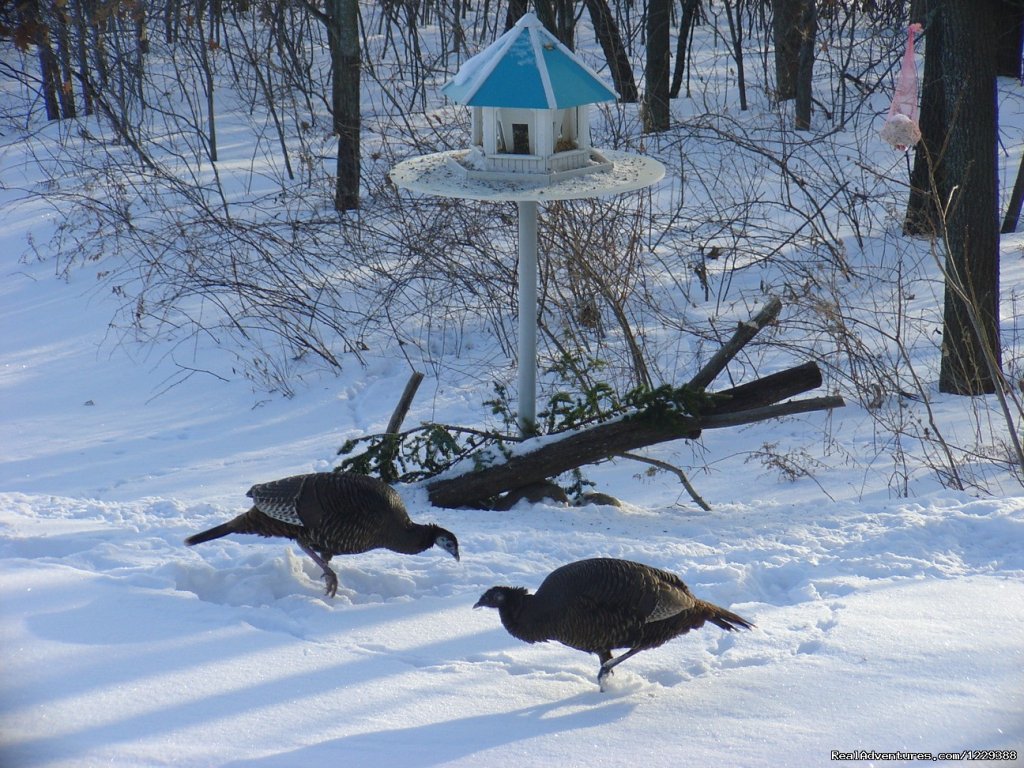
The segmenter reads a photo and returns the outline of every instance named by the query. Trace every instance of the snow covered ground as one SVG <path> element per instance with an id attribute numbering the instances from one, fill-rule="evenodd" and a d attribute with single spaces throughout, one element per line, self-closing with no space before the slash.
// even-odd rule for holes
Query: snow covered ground
<path id="1" fill-rule="evenodd" d="M 47 230 L 44 213 L 17 208 L 0 196 L 0 244 L 4 253 L 0 294 L 0 767 L 57 766 L 508 766 L 810 766 L 831 764 L 834 753 L 1006 750 L 1001 759 L 971 761 L 970 765 L 1021 765 L 1024 737 L 1024 493 L 978 497 L 919 480 L 910 499 L 891 494 L 873 422 L 859 407 L 704 434 L 693 481 L 714 509 L 700 511 L 671 476 L 642 477 L 643 468 L 623 461 L 587 473 L 625 506 L 521 505 L 508 513 L 433 509 L 421 488 L 400 487 L 413 519 L 439 522 L 460 536 L 461 563 L 433 549 L 417 557 L 375 552 L 334 560 L 341 586 L 335 600 L 324 598 L 319 570 L 297 547 L 281 540 L 231 537 L 188 549 L 183 538 L 243 511 L 249 485 L 295 473 L 330 469 L 344 439 L 382 430 L 410 372 L 388 349 L 368 352 L 365 368 L 349 361 L 340 377 L 308 381 L 289 399 L 253 393 L 248 384 L 199 373 L 184 378 L 171 350 L 119 346 L 106 336 L 112 301 L 84 270 L 56 280 L 51 265 L 16 262 L 28 233 Z M 727 634 L 711 626 L 623 663 L 602 695 L 596 686 L 597 659 L 554 644 L 525 645 L 505 633 L 495 612 L 470 608 L 483 591 L 496 583 L 536 587 L 551 569 L 571 560 L 602 555 L 634 559 L 678 572 L 697 594 L 757 623 L 753 631 Z M 408 419 L 475 423 L 488 390 L 441 370 L 427 379 Z M 766 442 L 822 458 L 814 476 L 786 480 L 753 458 Z M 974 429 L 962 400 L 937 398 L 934 407 L 949 431 Z M 1020 277 L 1019 240 L 1005 239 L 1007 287 Z M 690 447 L 665 445 L 660 456 L 686 463 Z M 821 436 L 826 430 L 845 453 L 828 461 Z M 859 753 L 857 765 L 910 763 Z"/>
<path id="2" fill-rule="evenodd" d="M 939 489 L 902 501 L 833 470 L 817 481 L 784 482 L 730 456 L 769 439 L 813 440 L 823 416 L 707 435 L 706 450 L 719 469 L 694 479 L 715 509 L 697 510 L 670 479 L 638 480 L 631 465 L 604 466 L 595 475 L 601 489 L 625 499 L 625 508 L 536 505 L 506 513 L 431 509 L 421 489 L 402 488 L 413 519 L 438 521 L 461 537 L 461 564 L 434 550 L 412 558 L 381 551 L 335 560 L 342 587 L 334 601 L 323 598 L 318 568 L 288 542 L 232 537 L 186 550 L 182 538 L 239 512 L 250 483 L 330 466 L 334 450 L 347 435 L 381 428 L 404 382 L 405 369 L 382 360 L 309 388 L 291 400 L 269 399 L 256 407 L 245 384 L 190 380 L 157 396 L 165 372 L 102 345 L 104 308 L 85 284 L 65 284 L 27 268 L 7 271 L 0 317 L 3 400 L 0 476 L 0 719 L 3 766 L 290 766 L 322 762 L 356 766 L 616 766 L 629 764 L 824 765 L 834 750 L 933 751 L 1024 748 L 1024 497 L 976 498 Z M 563 562 L 596 555 L 624 557 L 675 570 L 701 595 L 757 622 L 756 630 L 728 635 L 711 626 L 619 666 L 608 693 L 597 691 L 595 658 L 555 645 L 528 646 L 506 635 L 494 612 L 470 609 L 483 590 L 496 583 L 536 587 L 546 573 Z M 432 382 L 441 410 L 461 397 Z"/>

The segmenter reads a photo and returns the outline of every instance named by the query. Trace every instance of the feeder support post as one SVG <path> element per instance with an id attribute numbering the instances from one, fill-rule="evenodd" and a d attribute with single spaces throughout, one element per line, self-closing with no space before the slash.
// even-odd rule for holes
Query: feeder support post
<path id="1" fill-rule="evenodd" d="M 535 200 L 518 201 L 518 294 L 519 298 L 518 339 L 518 406 L 517 421 L 521 434 L 525 436 L 536 434 L 536 378 L 537 356 L 537 289 L 538 277 L 537 254 L 537 236 L 538 204 Z"/>

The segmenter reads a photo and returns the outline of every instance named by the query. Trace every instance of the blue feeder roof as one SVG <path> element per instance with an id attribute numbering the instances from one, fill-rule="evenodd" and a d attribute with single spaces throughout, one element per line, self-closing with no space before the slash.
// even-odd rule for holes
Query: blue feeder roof
<path id="1" fill-rule="evenodd" d="M 466 61 L 452 80 L 442 86 L 441 91 L 454 102 L 470 106 L 542 109 L 559 109 L 614 100 L 618 95 L 542 25 L 533 13 L 526 13 L 513 27 L 480 53 Z"/>

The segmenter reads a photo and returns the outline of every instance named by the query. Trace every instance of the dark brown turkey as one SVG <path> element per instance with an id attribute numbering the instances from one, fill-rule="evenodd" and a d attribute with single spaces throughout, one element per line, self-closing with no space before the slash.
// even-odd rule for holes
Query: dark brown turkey
<path id="1" fill-rule="evenodd" d="M 416 554 L 437 545 L 459 560 L 458 540 L 454 534 L 434 524 L 421 524 L 412 522 L 398 493 L 386 483 L 372 477 L 350 473 L 325 472 L 293 476 L 253 486 L 246 495 L 253 499 L 253 508 L 225 523 L 187 538 L 184 542 L 190 546 L 235 533 L 253 534 L 292 539 L 322 568 L 328 596 L 334 597 L 338 586 L 337 576 L 328 564 L 334 555 L 359 553 L 378 548 L 385 548 L 402 554 Z"/>
<path id="2" fill-rule="evenodd" d="M 614 667 L 640 651 L 656 647 L 709 621 L 727 631 L 754 627 L 752 623 L 729 611 L 694 597 L 683 581 L 670 572 L 631 561 L 607 558 L 594 558 L 575 562 L 559 567 L 546 577 L 534 595 L 521 587 L 495 586 L 484 593 L 474 607 L 497 607 L 503 626 L 515 637 L 530 643 L 554 640 L 572 648 L 597 654 L 600 662 L 598 681 L 601 691 L 605 690 L 604 682 Z M 626 647 L 626 652 L 613 659 L 611 650 Z"/>

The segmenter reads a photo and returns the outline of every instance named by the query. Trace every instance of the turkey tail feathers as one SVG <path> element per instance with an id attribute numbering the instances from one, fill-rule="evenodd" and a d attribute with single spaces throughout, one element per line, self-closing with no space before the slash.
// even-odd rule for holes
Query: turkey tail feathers
<path id="1" fill-rule="evenodd" d="M 219 538 L 230 534 L 236 532 L 236 528 L 232 525 L 233 521 L 230 521 L 193 535 L 185 539 L 185 544 L 191 546 Z"/>
<path id="2" fill-rule="evenodd" d="M 709 603 L 707 604 L 710 614 L 707 620 L 719 627 L 727 631 L 733 631 L 739 629 L 752 629 L 755 625 L 747 620 L 732 612 Z"/>

